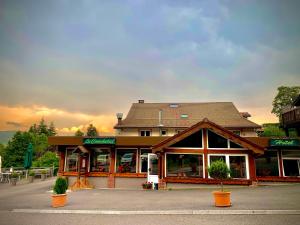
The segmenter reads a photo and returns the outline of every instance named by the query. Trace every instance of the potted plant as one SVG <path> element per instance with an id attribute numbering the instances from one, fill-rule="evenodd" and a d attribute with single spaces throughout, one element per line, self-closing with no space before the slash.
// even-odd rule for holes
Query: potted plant
<path id="1" fill-rule="evenodd" d="M 47 171 L 45 170 L 41 170 L 41 179 L 43 182 L 46 178 Z"/>
<path id="2" fill-rule="evenodd" d="M 153 185 L 151 182 L 144 182 L 146 183 L 142 183 L 143 190 L 144 189 L 152 189 Z"/>
<path id="3" fill-rule="evenodd" d="M 223 160 L 217 160 L 219 161 L 214 161 L 208 169 L 209 176 L 220 181 L 221 189 L 221 191 L 217 191 L 213 192 L 213 193 L 215 200 L 215 206 L 220 207 L 226 207 L 231 206 L 230 196 L 230 192 L 226 191 L 224 191 L 223 186 L 223 180 L 228 178 L 230 171 L 226 164 Z"/>
<path id="4" fill-rule="evenodd" d="M 61 177 L 58 177 L 56 180 L 53 190 L 52 201 L 52 207 L 62 207 L 66 204 L 67 200 L 67 198 L 66 191 L 68 187 L 67 180 Z"/>
<path id="5" fill-rule="evenodd" d="M 35 173 L 32 169 L 29 173 L 29 175 L 28 179 L 31 184 L 34 180 L 35 174 Z"/>

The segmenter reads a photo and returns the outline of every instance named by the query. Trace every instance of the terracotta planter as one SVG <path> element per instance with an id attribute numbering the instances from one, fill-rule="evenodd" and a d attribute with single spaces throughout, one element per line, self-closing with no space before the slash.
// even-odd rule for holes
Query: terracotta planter
<path id="1" fill-rule="evenodd" d="M 67 194 L 61 194 L 57 195 L 52 195 L 52 207 L 56 208 L 57 207 L 61 207 L 65 206 L 65 205 L 67 202 Z"/>
<path id="2" fill-rule="evenodd" d="M 224 192 L 217 191 L 213 192 L 213 193 L 215 200 L 215 206 L 220 207 L 227 207 L 231 206 L 230 194 L 232 193 L 228 192 Z"/>

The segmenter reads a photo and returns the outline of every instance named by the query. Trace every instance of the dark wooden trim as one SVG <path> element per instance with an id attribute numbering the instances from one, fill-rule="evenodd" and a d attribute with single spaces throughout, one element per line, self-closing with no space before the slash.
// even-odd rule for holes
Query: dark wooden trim
<path id="1" fill-rule="evenodd" d="M 266 182 L 299 182 L 300 184 L 300 177 L 283 177 L 271 176 L 269 177 L 257 177 L 258 182 L 259 181 Z"/>

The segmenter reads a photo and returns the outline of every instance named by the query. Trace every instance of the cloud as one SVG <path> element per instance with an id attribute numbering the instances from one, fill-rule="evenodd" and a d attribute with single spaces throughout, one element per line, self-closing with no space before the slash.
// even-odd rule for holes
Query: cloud
<path id="1" fill-rule="evenodd" d="M 22 106 L 14 107 L 9 107 L 0 105 L 0 109 L 2 113 L 0 120 L 0 130 L 14 130 L 17 128 L 21 130 L 26 130 L 34 123 L 38 124 L 42 117 L 48 124 L 53 121 L 57 130 L 59 135 L 72 135 L 79 129 L 85 131 L 89 124 L 93 124 L 98 130 L 101 135 L 110 135 L 114 133 L 113 128 L 116 122 L 114 114 L 104 115 L 93 115 L 81 113 L 76 113 L 50 108 L 43 106 L 37 106 L 35 105 L 27 107 Z M 21 122 L 7 122 L 7 119 L 12 117 Z"/>
<path id="2" fill-rule="evenodd" d="M 20 123 L 11 121 L 7 121 L 6 124 L 15 128 L 19 128 L 23 125 Z"/>

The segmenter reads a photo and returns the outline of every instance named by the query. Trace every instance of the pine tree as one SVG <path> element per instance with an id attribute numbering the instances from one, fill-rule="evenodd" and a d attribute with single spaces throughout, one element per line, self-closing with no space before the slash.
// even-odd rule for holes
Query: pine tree
<path id="1" fill-rule="evenodd" d="M 57 133 L 53 122 L 51 122 L 48 129 L 48 136 L 55 136 Z"/>
<path id="2" fill-rule="evenodd" d="M 98 136 L 98 132 L 96 128 L 97 127 L 92 126 L 94 125 L 92 124 L 91 123 L 87 129 L 87 136 L 93 137 Z"/>
<path id="3" fill-rule="evenodd" d="M 48 128 L 46 124 L 45 125 L 45 121 L 44 118 L 42 118 L 38 126 L 37 131 L 38 129 L 38 134 L 44 134 L 48 136 Z"/>
<path id="4" fill-rule="evenodd" d="M 39 133 L 38 132 L 38 129 L 36 124 L 32 124 L 34 125 L 31 125 L 28 131 L 29 132 L 35 134 Z"/>

